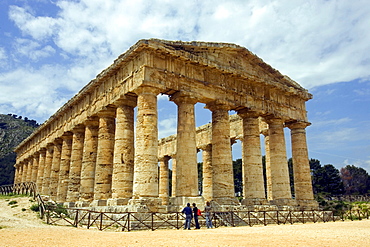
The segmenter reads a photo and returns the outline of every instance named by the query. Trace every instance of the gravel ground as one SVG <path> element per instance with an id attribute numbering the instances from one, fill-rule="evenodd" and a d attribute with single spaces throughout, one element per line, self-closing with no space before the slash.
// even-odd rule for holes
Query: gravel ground
<path id="1" fill-rule="evenodd" d="M 223 227 L 215 229 L 185 230 L 167 230 L 124 232 L 109 232 L 69 227 L 53 226 L 47 225 L 37 218 L 36 214 L 29 209 L 31 203 L 28 198 L 16 198 L 16 208 L 8 205 L 9 201 L 0 200 L 0 246 L 24 247 L 33 246 L 91 246 L 189 246 L 307 246 L 370 246 L 370 220 L 337 222 L 297 224 L 293 225 L 278 225 L 243 227 Z"/>

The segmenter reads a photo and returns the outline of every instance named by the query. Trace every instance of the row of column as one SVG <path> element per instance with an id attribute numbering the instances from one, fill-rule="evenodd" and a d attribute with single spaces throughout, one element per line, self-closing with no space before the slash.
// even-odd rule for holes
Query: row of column
<path id="1" fill-rule="evenodd" d="M 72 202 L 82 206 L 92 203 L 91 205 L 103 205 L 144 204 L 149 203 L 168 204 L 168 158 L 160 160 L 160 181 L 159 183 L 158 162 L 157 95 L 160 91 L 155 88 L 146 86 L 136 89 L 137 100 L 125 99 L 116 103 L 115 107 L 108 107 L 95 116 L 89 118 L 82 124 L 41 149 L 17 168 L 16 182 L 34 181 L 42 194 L 49 194 L 58 202 Z M 204 176 L 203 185 L 203 196 L 208 200 L 214 200 L 222 204 L 235 204 L 232 158 L 230 143 L 229 107 L 223 101 L 207 103 L 206 108 L 212 111 L 212 143 L 204 148 L 203 153 Z M 173 197 L 198 197 L 198 185 L 196 131 L 194 109 L 197 99 L 189 94 L 180 91 L 170 98 L 178 107 L 177 146 L 176 162 L 173 166 Z M 265 200 L 259 130 L 258 113 L 243 110 L 237 113 L 243 118 L 243 177 L 244 195 L 246 203 Z M 268 183 L 269 199 L 277 201 L 291 199 L 284 135 L 284 123 L 283 119 L 265 118 L 269 125 L 265 140 L 268 171 Z M 305 123 L 288 124 L 291 129 L 296 196 L 297 200 L 313 200 L 305 133 Z M 137 103 L 136 142 L 134 149 L 134 108 Z"/>

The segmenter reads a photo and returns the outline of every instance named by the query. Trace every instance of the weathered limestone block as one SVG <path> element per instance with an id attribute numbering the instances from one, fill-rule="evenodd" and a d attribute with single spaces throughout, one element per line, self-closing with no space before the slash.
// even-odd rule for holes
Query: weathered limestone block
<path id="1" fill-rule="evenodd" d="M 107 107 L 106 109 L 98 114 L 99 118 L 99 124 L 98 143 L 95 176 L 94 197 L 94 201 L 92 202 L 92 206 L 105 206 L 107 203 L 107 199 L 111 198 L 112 173 L 113 167 L 113 152 L 114 148 L 115 128 L 115 121 L 116 109 L 112 107 Z"/>
<path id="2" fill-rule="evenodd" d="M 39 152 L 39 166 L 37 176 L 37 180 L 36 184 L 38 192 L 41 193 L 42 189 L 42 186 L 44 174 L 44 170 L 46 154 L 46 150 L 45 148 L 41 148 Z"/>
<path id="3" fill-rule="evenodd" d="M 51 169 L 53 157 L 54 146 L 53 144 L 49 144 L 46 149 L 46 153 L 44 171 L 42 186 L 42 189 L 41 194 L 44 195 L 50 195 L 50 181 Z"/>
<path id="4" fill-rule="evenodd" d="M 134 165 L 134 108 L 136 104 L 136 99 L 127 99 L 117 103 L 116 116 L 116 127 L 115 131 L 114 154 L 113 163 L 112 186 L 112 199 L 108 199 L 108 205 L 125 205 L 132 196 Z"/>
<path id="5" fill-rule="evenodd" d="M 50 197 L 52 200 L 56 200 L 57 195 L 57 191 L 59 176 L 60 162 L 61 158 L 62 144 L 62 140 L 60 139 L 56 139 L 54 143 L 53 157 L 51 170 L 50 187 Z"/>
<path id="6" fill-rule="evenodd" d="M 67 193 L 68 189 L 69 175 L 71 157 L 72 147 L 72 138 L 73 134 L 71 132 L 67 132 L 61 137 L 63 141 L 62 144 L 61 159 L 59 173 L 58 185 L 57 194 L 57 202 L 59 203 L 66 202 Z M 40 159 L 40 164 L 41 162 L 41 157 Z"/>
<path id="7" fill-rule="evenodd" d="M 196 130 L 195 125 L 194 104 L 198 101 L 190 95 L 179 92 L 171 96 L 171 100 L 175 102 L 178 107 L 177 137 L 177 144 L 176 148 L 177 152 L 176 175 L 176 196 L 185 197 L 195 197 L 199 195 L 198 184 L 197 152 L 196 145 Z"/>
<path id="8" fill-rule="evenodd" d="M 243 189 L 244 201 L 243 199 L 242 204 L 247 205 L 266 204 L 264 183 L 262 161 L 260 142 L 259 118 L 259 114 L 255 112 L 241 111 L 237 113 L 242 117 L 243 138 L 242 149 L 242 153 Z"/>
<path id="9" fill-rule="evenodd" d="M 80 190 L 80 195 L 78 203 L 76 203 L 76 206 L 88 206 L 93 199 L 94 195 L 95 168 L 97 154 L 98 138 L 99 125 L 99 121 L 98 117 L 90 117 L 84 123 L 86 127 L 85 130 L 84 145 L 83 152 L 81 173 Z"/>

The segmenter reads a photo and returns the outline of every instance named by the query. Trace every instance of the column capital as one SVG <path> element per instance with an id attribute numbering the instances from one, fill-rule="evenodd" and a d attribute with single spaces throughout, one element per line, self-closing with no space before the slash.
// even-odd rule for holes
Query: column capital
<path id="1" fill-rule="evenodd" d="M 247 108 L 243 108 L 245 109 L 238 110 L 237 113 L 241 118 L 257 118 L 262 115 L 260 114 L 262 113 L 255 111 L 251 110 Z"/>
<path id="2" fill-rule="evenodd" d="M 53 144 L 56 145 L 61 145 L 62 143 L 62 138 L 56 138 L 55 140 L 54 138 Z"/>
<path id="3" fill-rule="evenodd" d="M 102 117 L 115 117 L 116 115 L 116 107 L 113 106 L 113 105 L 110 105 L 103 107 L 103 109 L 97 113 L 97 116 L 101 118 Z"/>
<path id="4" fill-rule="evenodd" d="M 285 121 L 283 118 L 278 117 L 271 115 L 272 116 L 267 116 L 263 117 L 263 118 L 267 124 L 279 124 L 283 125 Z"/>
<path id="5" fill-rule="evenodd" d="M 74 133 L 83 133 L 85 130 L 85 126 L 81 124 L 76 126 L 75 125 L 75 129 L 74 127 L 72 131 Z"/>
<path id="6" fill-rule="evenodd" d="M 134 90 L 134 93 L 138 94 L 136 95 L 147 94 L 153 94 L 158 95 L 161 91 L 161 89 L 154 87 L 146 85 L 142 86 L 140 86 Z"/>
<path id="7" fill-rule="evenodd" d="M 293 122 L 289 122 L 285 123 L 285 127 L 286 125 L 289 129 L 293 130 L 294 129 L 304 129 L 309 126 L 311 125 L 311 123 L 302 121 L 295 121 Z"/>
<path id="8" fill-rule="evenodd" d="M 87 126 L 98 126 L 99 124 L 99 117 L 97 116 L 89 116 L 91 117 L 86 117 L 88 118 L 84 121 L 84 125 Z"/>
<path id="9" fill-rule="evenodd" d="M 133 107 L 133 108 L 137 106 L 137 96 L 123 95 L 117 100 L 112 104 L 117 108 L 123 106 L 128 106 Z"/>
<path id="10" fill-rule="evenodd" d="M 174 102 L 174 103 L 178 105 L 178 104 L 183 103 L 196 104 L 198 101 L 196 97 L 192 94 L 187 92 L 181 91 L 170 96 L 170 100 Z"/>
<path id="11" fill-rule="evenodd" d="M 69 131 L 68 131 L 64 133 L 61 137 L 64 141 L 65 140 L 72 139 L 73 133 Z"/>
<path id="12" fill-rule="evenodd" d="M 225 110 L 229 111 L 232 107 L 229 105 L 227 101 L 223 100 L 216 100 L 211 102 L 210 102 L 206 104 L 205 108 L 211 110 L 211 111 L 220 110 Z"/>

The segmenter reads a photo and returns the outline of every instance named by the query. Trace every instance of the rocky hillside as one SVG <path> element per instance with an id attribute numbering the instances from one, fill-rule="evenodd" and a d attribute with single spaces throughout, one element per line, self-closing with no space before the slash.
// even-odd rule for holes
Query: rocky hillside
<path id="1" fill-rule="evenodd" d="M 12 114 L 5 115 L 0 113 L 0 185 L 10 184 L 13 183 L 14 173 L 14 168 L 15 160 L 16 156 L 13 150 L 16 146 L 33 132 L 38 126 L 35 120 L 30 120 L 26 117 L 23 119 L 19 116 Z"/>

